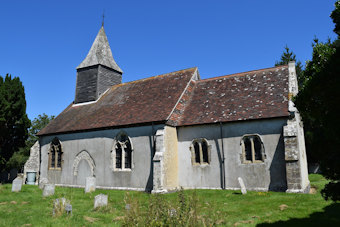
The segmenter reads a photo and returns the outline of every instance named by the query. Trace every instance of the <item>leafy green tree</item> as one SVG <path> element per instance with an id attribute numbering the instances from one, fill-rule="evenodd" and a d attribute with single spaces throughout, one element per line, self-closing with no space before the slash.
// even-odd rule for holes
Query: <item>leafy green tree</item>
<path id="1" fill-rule="evenodd" d="M 318 159 L 322 173 L 330 181 L 321 192 L 325 199 L 331 199 L 334 201 L 340 201 L 340 117 L 339 119 L 340 108 L 340 47 L 339 43 L 340 1 L 335 2 L 335 10 L 332 12 L 331 17 L 336 25 L 334 31 L 338 34 L 338 38 L 332 43 L 329 39 L 326 43 L 321 43 L 314 39 L 312 60 L 307 62 L 304 74 L 305 79 L 302 87 L 295 101 L 298 108 L 302 116 L 305 125 L 308 125 L 310 133 L 306 135 L 306 139 L 310 142 L 310 146 L 306 149 L 311 149 L 312 153 Z"/>
<path id="2" fill-rule="evenodd" d="M 53 115 L 49 116 L 44 113 L 40 115 L 31 122 L 32 124 L 28 131 L 28 137 L 25 144 L 25 147 L 19 148 L 19 151 L 13 154 L 13 155 L 8 162 L 7 165 L 8 168 L 16 168 L 19 170 L 23 171 L 23 167 L 25 163 L 29 157 L 30 153 L 30 149 L 38 139 L 36 135 L 39 131 L 45 127 L 49 122 L 55 118 Z"/>
<path id="3" fill-rule="evenodd" d="M 299 84 L 299 86 L 301 82 L 302 84 L 303 79 L 300 77 L 302 77 L 303 67 L 301 61 L 297 61 L 296 59 L 296 55 L 291 51 L 290 50 L 288 46 L 287 45 L 283 48 L 285 49 L 281 56 L 281 57 L 280 61 L 276 61 L 275 64 L 275 66 L 283 65 L 287 65 L 290 61 L 295 61 L 296 63 L 296 72 Z"/>
<path id="4" fill-rule="evenodd" d="M 0 172 L 5 168 L 7 161 L 11 158 L 13 154 L 19 150 L 19 148 L 25 146 L 25 142 L 27 138 L 28 134 L 28 130 L 27 130 L 30 126 L 30 121 L 26 114 L 26 107 L 25 92 L 22 83 L 18 77 L 14 77 L 13 80 L 11 76 L 7 74 L 5 78 L 0 76 Z"/>
<path id="5" fill-rule="evenodd" d="M 54 115 L 48 116 L 48 115 L 44 113 L 41 115 L 39 114 L 37 118 L 34 118 L 33 122 L 32 120 L 32 125 L 29 129 L 29 135 L 26 144 L 27 146 L 32 147 L 34 144 L 38 139 L 38 138 L 36 135 L 39 131 L 43 129 L 46 125 L 56 117 Z"/>

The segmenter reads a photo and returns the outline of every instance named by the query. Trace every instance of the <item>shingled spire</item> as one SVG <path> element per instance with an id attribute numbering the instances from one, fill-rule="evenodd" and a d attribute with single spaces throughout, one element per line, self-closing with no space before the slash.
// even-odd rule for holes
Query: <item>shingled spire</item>
<path id="1" fill-rule="evenodd" d="M 122 71 L 115 61 L 112 54 L 107 37 L 104 30 L 104 27 L 102 26 L 99 31 L 95 39 L 89 52 L 86 57 L 77 68 L 77 81 L 76 88 L 75 103 L 81 103 L 86 102 L 93 101 L 97 100 L 100 96 L 104 92 L 110 87 L 117 84 L 121 83 L 122 77 Z"/>

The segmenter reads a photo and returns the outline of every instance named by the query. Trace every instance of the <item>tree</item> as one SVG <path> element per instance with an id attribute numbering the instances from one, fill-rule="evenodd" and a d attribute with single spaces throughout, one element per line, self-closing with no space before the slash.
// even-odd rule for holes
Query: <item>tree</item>
<path id="1" fill-rule="evenodd" d="M 39 131 L 45 127 L 49 122 L 55 118 L 53 115 L 49 116 L 44 113 L 40 115 L 31 122 L 32 124 L 28 131 L 28 137 L 25 143 L 25 146 L 19 149 L 19 151 L 13 154 L 13 155 L 8 162 L 7 165 L 8 168 L 16 168 L 23 171 L 23 167 L 25 163 L 29 157 L 30 153 L 30 149 L 35 143 L 38 139 L 36 135 Z"/>
<path id="2" fill-rule="evenodd" d="M 304 80 L 301 78 L 303 70 L 303 67 L 301 62 L 296 60 L 296 55 L 291 51 L 290 50 L 288 46 L 287 45 L 283 48 L 286 50 L 282 53 L 280 61 L 276 61 L 275 64 L 275 66 L 283 65 L 287 65 L 290 61 L 295 61 L 296 63 L 296 72 L 299 84 Z"/>
<path id="3" fill-rule="evenodd" d="M 7 74 L 5 78 L 0 76 L 0 172 L 5 168 L 7 161 L 11 158 L 13 154 L 19 150 L 19 148 L 25 146 L 25 142 L 27 138 L 28 134 L 27 130 L 30 126 L 30 121 L 26 114 L 26 107 L 25 92 L 22 83 L 18 77 L 14 77 L 13 80 L 11 76 Z"/>
<path id="4" fill-rule="evenodd" d="M 39 114 L 37 118 L 33 118 L 35 119 L 32 121 L 32 125 L 29 129 L 29 135 L 26 144 L 28 145 L 26 146 L 32 147 L 34 144 L 38 139 L 38 138 L 36 135 L 39 131 L 43 129 L 46 125 L 56 117 L 54 115 L 48 116 L 48 115 L 44 113 L 41 115 Z"/>
<path id="5" fill-rule="evenodd" d="M 340 110 L 340 47 L 339 43 L 340 1 L 335 2 L 335 10 L 332 12 L 331 17 L 336 25 L 334 31 L 338 34 L 338 38 L 333 43 L 329 40 L 323 44 L 314 39 L 312 60 L 307 62 L 304 74 L 304 80 L 303 85 L 296 98 L 295 102 L 302 116 L 304 123 L 310 126 L 311 134 L 305 136 L 309 138 L 311 151 L 318 159 L 322 173 L 330 181 L 321 192 L 326 200 L 331 199 L 334 201 L 340 201 L 340 120 L 339 116 Z"/>

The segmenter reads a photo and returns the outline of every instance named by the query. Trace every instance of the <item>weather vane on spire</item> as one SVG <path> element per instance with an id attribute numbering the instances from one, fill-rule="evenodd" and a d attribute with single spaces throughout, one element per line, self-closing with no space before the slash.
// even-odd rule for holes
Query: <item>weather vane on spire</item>
<path id="1" fill-rule="evenodd" d="M 105 14 L 104 15 L 105 11 L 106 10 L 103 10 L 102 21 L 102 28 L 104 26 L 104 22 Z"/>

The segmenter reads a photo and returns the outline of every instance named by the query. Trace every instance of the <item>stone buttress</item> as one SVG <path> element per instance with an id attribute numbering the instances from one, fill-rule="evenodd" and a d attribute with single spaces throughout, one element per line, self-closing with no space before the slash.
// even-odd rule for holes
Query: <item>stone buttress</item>
<path id="1" fill-rule="evenodd" d="M 287 184 L 287 192 L 292 192 L 309 193 L 310 183 L 308 177 L 307 161 L 304 136 L 303 125 L 300 115 L 292 100 L 293 97 L 297 95 L 298 91 L 297 79 L 295 69 L 295 62 L 289 62 L 289 107 L 290 117 L 287 122 L 287 125 L 283 127 L 283 131 L 285 151 L 286 170 Z"/>

